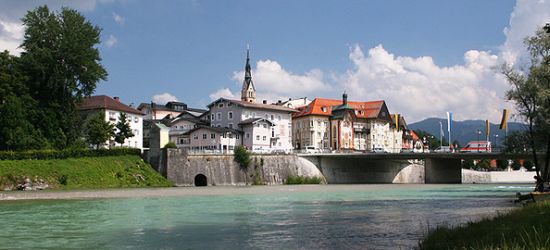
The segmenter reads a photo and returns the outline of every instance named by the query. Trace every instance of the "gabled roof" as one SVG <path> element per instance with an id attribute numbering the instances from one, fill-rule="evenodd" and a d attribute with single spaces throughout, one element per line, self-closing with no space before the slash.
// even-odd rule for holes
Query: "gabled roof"
<path id="1" fill-rule="evenodd" d="M 304 107 L 299 109 L 299 112 L 293 115 L 293 118 L 296 118 L 304 116 L 311 115 L 332 116 L 332 110 L 338 106 L 342 106 L 343 102 L 342 100 L 321 98 L 316 98 L 308 105 Z M 377 118 L 380 112 L 384 107 L 386 103 L 382 100 L 378 101 L 362 102 L 348 101 L 346 105 L 350 107 L 341 107 L 342 108 L 352 108 L 357 111 L 355 115 L 359 118 Z"/>
<path id="2" fill-rule="evenodd" d="M 268 123 L 273 126 L 275 124 L 269 120 L 264 118 L 251 118 L 244 120 L 239 123 L 239 125 L 242 125 L 253 124 L 257 123 L 261 121 L 264 121 Z"/>
<path id="3" fill-rule="evenodd" d="M 144 113 L 131 107 L 124 104 L 117 100 L 105 95 L 100 95 L 98 96 L 94 96 L 83 98 L 77 108 L 79 110 L 85 110 L 106 109 L 113 110 L 122 112 L 135 114 L 140 115 L 144 115 Z"/>
<path id="4" fill-rule="evenodd" d="M 234 129 L 225 127 L 214 127 L 203 125 L 198 125 L 198 126 L 192 129 L 185 133 L 186 134 L 190 134 L 200 129 L 204 129 L 219 133 L 232 132 L 230 133 L 238 134 L 242 134 L 243 132 L 239 130 Z"/>
<path id="5" fill-rule="evenodd" d="M 154 103 L 154 110 L 171 111 L 177 112 L 181 112 L 185 111 L 191 113 L 192 113 L 196 116 L 201 116 L 199 115 L 208 111 L 204 109 L 193 108 L 187 107 L 185 103 L 177 102 L 170 102 L 165 105 Z M 185 105 L 187 109 L 182 110 L 172 109 L 168 107 L 170 103 L 172 104 L 176 104 Z M 137 110 L 142 110 L 145 108 L 151 109 L 151 103 L 142 103 L 138 106 Z"/>
<path id="6" fill-rule="evenodd" d="M 262 109 L 273 110 L 289 112 L 297 112 L 297 110 L 290 108 L 282 106 L 269 104 L 262 104 L 243 101 L 239 100 L 235 100 L 224 98 L 219 98 L 206 106 L 210 109 L 212 106 L 220 101 L 225 101 L 248 108 Z"/>

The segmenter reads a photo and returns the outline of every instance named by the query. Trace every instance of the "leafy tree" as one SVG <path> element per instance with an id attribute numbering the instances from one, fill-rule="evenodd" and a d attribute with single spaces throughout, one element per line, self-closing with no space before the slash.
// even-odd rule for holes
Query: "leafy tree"
<path id="1" fill-rule="evenodd" d="M 114 125 L 105 120 L 105 113 L 101 112 L 89 118 L 86 128 L 86 140 L 89 144 L 94 146 L 98 150 L 104 143 L 114 136 Z"/>
<path id="2" fill-rule="evenodd" d="M 547 25 L 546 29 L 538 29 L 535 35 L 525 39 L 525 43 L 530 54 L 531 58 L 527 71 L 520 71 L 508 65 L 503 65 L 502 72 L 512 87 L 507 93 L 507 98 L 513 101 L 519 114 L 527 123 L 527 149 L 531 151 L 536 170 L 536 175 L 546 182 L 550 180 L 549 163 L 550 165 L 550 33 L 550 26 Z M 544 159 L 540 158 L 539 150 L 543 151 L 545 155 Z"/>
<path id="3" fill-rule="evenodd" d="M 426 131 L 420 130 L 416 130 L 414 131 L 423 142 L 425 141 L 428 145 L 431 150 L 435 149 L 441 146 L 441 141 L 437 138 L 439 137 L 434 136 L 428 132 Z M 444 137 L 444 142 L 446 142 Z"/>
<path id="4" fill-rule="evenodd" d="M 245 147 L 241 146 L 237 146 L 234 151 L 234 158 L 241 168 L 242 169 L 246 171 L 251 162 L 250 153 Z"/>
<path id="5" fill-rule="evenodd" d="M 27 87 L 23 84 L 26 78 L 20 72 L 21 65 L 18 57 L 10 56 L 6 50 L 5 52 L 0 53 L 0 150 L 16 150 L 33 149 L 48 148 L 49 146 L 47 142 L 40 132 L 36 129 L 31 120 L 35 113 L 36 107 L 36 102 L 29 96 Z"/>
<path id="6" fill-rule="evenodd" d="M 503 143 L 504 147 L 504 151 L 510 153 L 523 153 L 527 151 L 530 147 L 528 144 L 528 133 L 525 131 L 515 131 L 506 136 L 506 137 Z"/>
<path id="7" fill-rule="evenodd" d="M 164 147 L 165 149 L 170 148 L 177 148 L 177 145 L 173 142 L 169 142 L 165 144 Z"/>
<path id="8" fill-rule="evenodd" d="M 131 129 L 126 113 L 121 112 L 119 116 L 119 119 L 115 126 L 117 132 L 115 134 L 114 138 L 117 143 L 121 144 L 121 146 L 122 146 L 126 139 L 129 138 L 133 137 L 134 135 Z"/>
<path id="9" fill-rule="evenodd" d="M 24 51 L 21 55 L 21 59 L 30 97 L 37 102 L 38 111 L 33 123 L 38 127 L 55 148 L 64 148 L 70 145 L 80 137 L 81 127 L 81 122 L 76 110 L 76 106 L 82 97 L 91 95 L 95 89 L 98 82 L 106 79 L 107 73 L 100 63 L 101 59 L 97 45 L 100 41 L 100 28 L 93 25 L 75 10 L 64 8 L 59 12 L 51 12 L 46 5 L 28 12 L 22 20 L 26 28 L 23 42 L 21 46 Z"/>

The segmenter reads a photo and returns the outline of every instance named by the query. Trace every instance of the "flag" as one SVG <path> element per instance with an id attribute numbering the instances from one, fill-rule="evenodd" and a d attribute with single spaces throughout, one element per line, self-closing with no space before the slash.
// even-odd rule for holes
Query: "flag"
<path id="1" fill-rule="evenodd" d="M 500 124 L 499 129 L 502 130 L 507 128 L 508 110 L 507 109 L 503 109 L 503 114 L 502 119 Z"/>
<path id="2" fill-rule="evenodd" d="M 489 120 L 486 120 L 486 137 L 489 138 L 490 134 L 490 124 Z"/>
<path id="3" fill-rule="evenodd" d="M 395 114 L 394 116 L 395 120 L 395 124 L 396 128 L 399 128 L 399 114 Z"/>
<path id="4" fill-rule="evenodd" d="M 442 124 L 441 120 L 439 123 L 440 125 L 440 137 L 442 138 L 444 135 Z"/>
<path id="5" fill-rule="evenodd" d="M 451 132 L 452 118 L 452 112 L 447 112 L 447 126 L 449 134 Z"/>

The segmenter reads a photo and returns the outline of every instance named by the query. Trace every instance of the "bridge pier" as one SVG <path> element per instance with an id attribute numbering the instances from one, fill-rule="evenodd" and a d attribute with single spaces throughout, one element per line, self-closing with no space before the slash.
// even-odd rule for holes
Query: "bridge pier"
<path id="1" fill-rule="evenodd" d="M 428 184 L 458 184 L 462 183 L 461 159 L 453 158 L 425 158 L 425 183 Z"/>

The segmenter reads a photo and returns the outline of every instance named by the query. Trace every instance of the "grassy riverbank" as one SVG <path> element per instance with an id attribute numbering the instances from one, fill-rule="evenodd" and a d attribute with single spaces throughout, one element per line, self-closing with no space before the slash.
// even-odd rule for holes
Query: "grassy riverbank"
<path id="1" fill-rule="evenodd" d="M 14 190 L 30 181 L 33 187 L 43 186 L 48 185 L 47 189 L 87 189 L 123 187 L 146 187 L 171 186 L 171 183 L 154 170 L 138 156 L 134 155 L 124 155 L 120 156 L 85 157 L 77 158 L 34 160 L 0 160 L 0 191 L 8 189 Z"/>
<path id="2" fill-rule="evenodd" d="M 479 222 L 470 223 L 465 226 L 451 229 L 447 228 L 439 228 L 429 233 L 420 244 L 420 249 L 527 249 L 550 249 L 550 202 L 532 204 L 514 210 L 509 213 L 500 215 L 491 219 L 486 219 Z"/>

